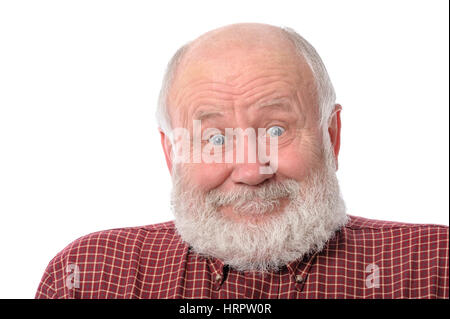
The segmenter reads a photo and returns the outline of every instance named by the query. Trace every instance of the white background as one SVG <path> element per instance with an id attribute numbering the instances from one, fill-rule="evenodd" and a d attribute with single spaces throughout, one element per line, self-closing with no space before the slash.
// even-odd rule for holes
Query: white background
<path id="1" fill-rule="evenodd" d="M 370 218 L 410 222 L 448 224 L 449 101 L 448 92 L 448 0 L 396 1 L 241 1 L 15 1 L 0 1 L 0 298 L 32 298 L 47 264 L 54 255 L 75 239 L 90 232 L 112 228 L 150 224 L 173 219 L 168 204 L 171 183 L 160 146 L 154 114 L 162 75 L 169 58 L 180 45 L 213 28 L 236 22 L 261 22 L 292 27 L 313 44 L 325 62 L 336 90 L 339 103 L 343 105 L 342 120 L 343 124 L 339 176 L 349 213 Z"/>

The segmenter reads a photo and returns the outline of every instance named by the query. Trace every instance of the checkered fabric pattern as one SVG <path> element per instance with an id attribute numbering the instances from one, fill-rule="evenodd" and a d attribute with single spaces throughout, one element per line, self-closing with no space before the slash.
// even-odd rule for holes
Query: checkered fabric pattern
<path id="1" fill-rule="evenodd" d="M 226 266 L 219 259 L 203 257 L 191 251 L 188 245 L 179 237 L 173 222 L 140 227 L 124 228 L 102 231 L 85 236 L 70 244 L 50 261 L 36 293 L 37 298 L 277 298 L 449 298 L 449 231 L 448 226 L 400 223 L 372 220 L 359 217 L 349 216 L 349 222 L 330 240 L 322 251 L 290 263 L 278 271 L 261 274 L 254 272 L 238 272 Z"/>

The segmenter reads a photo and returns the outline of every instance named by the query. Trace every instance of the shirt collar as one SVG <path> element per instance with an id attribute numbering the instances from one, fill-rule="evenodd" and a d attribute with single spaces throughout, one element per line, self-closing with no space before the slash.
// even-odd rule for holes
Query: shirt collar
<path id="1" fill-rule="evenodd" d="M 293 281 L 301 288 L 305 283 L 310 269 L 314 262 L 318 252 L 313 253 L 288 263 L 283 269 L 287 268 L 288 271 Z M 209 269 L 211 273 L 212 279 L 215 283 L 220 285 L 223 281 L 224 277 L 224 269 L 225 265 L 222 260 L 212 257 L 207 257 L 207 262 Z"/>

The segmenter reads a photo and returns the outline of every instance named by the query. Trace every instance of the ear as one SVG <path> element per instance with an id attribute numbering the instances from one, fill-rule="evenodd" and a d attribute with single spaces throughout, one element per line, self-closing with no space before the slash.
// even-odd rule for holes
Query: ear
<path id="1" fill-rule="evenodd" d="M 336 166 L 336 170 L 338 170 L 338 158 L 340 147 L 340 140 L 341 126 L 340 113 L 342 109 L 342 106 L 338 104 L 337 103 L 330 119 L 328 130 L 330 138 L 334 153 Z"/>
<path id="2" fill-rule="evenodd" d="M 163 149 L 167 166 L 171 175 L 172 175 L 172 164 L 173 166 L 172 159 L 173 158 L 172 155 L 173 153 L 172 144 L 168 136 L 160 129 L 159 130 L 161 138 L 161 142 Z"/>

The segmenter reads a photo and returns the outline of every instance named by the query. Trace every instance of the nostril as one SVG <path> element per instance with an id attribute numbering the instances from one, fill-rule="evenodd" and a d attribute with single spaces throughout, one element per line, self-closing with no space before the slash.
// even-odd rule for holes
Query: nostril
<path id="1" fill-rule="evenodd" d="M 269 178 L 265 180 L 259 184 L 258 185 L 258 186 L 262 186 L 266 184 L 270 183 L 271 178 Z"/>
<path id="2" fill-rule="evenodd" d="M 261 174 L 259 170 L 261 165 L 257 163 L 243 163 L 241 164 L 237 164 L 233 165 L 233 170 L 231 174 L 231 178 L 234 183 L 239 183 L 254 186 L 256 186 L 260 184 L 274 176 L 274 174 Z"/>

